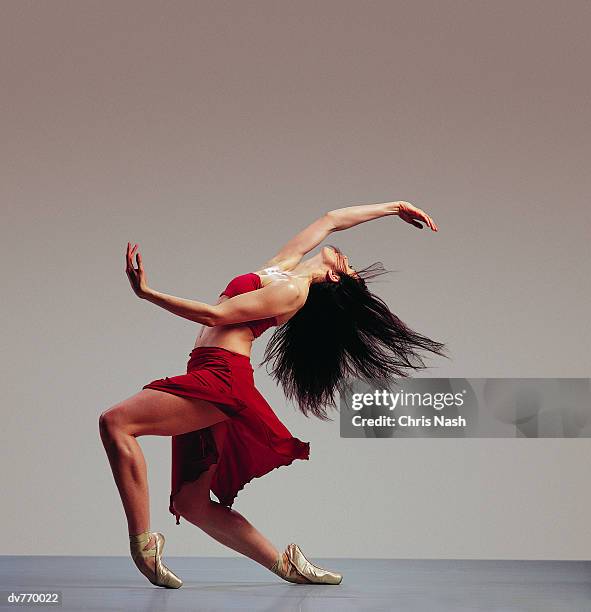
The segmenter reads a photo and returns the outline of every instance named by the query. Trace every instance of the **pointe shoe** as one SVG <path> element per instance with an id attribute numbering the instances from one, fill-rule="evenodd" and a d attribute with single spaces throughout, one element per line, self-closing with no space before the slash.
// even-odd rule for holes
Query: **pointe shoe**
<path id="1" fill-rule="evenodd" d="M 289 582 L 300 584 L 332 584 L 337 585 L 341 583 L 342 579 L 342 575 L 338 573 L 323 569 L 313 564 L 306 558 L 297 544 L 291 543 L 286 548 L 283 554 L 279 556 L 273 565 L 270 570 L 285 580 Z M 284 557 L 287 564 L 287 570 L 285 567 Z"/>
<path id="2" fill-rule="evenodd" d="M 168 588 L 179 588 L 183 584 L 182 580 L 163 564 L 161 560 L 165 539 L 162 533 L 146 531 L 140 534 L 129 536 L 131 556 L 141 573 L 145 575 L 152 584 Z M 155 558 L 155 564 L 154 571 L 142 561 L 149 558 Z M 149 541 L 152 535 L 155 537 L 155 546 L 148 550 L 143 550 L 146 545 Z"/>

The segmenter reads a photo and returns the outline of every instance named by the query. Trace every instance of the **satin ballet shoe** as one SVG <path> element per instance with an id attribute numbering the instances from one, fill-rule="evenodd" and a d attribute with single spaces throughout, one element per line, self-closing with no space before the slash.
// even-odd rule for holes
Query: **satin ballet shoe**
<path id="1" fill-rule="evenodd" d="M 145 575 L 153 585 L 169 588 L 179 588 L 183 584 L 182 580 L 163 564 L 161 560 L 165 539 L 162 533 L 146 531 L 140 534 L 134 535 L 129 535 L 131 556 L 141 573 Z M 149 558 L 154 558 L 155 562 L 154 571 L 142 561 Z M 148 550 L 144 550 L 152 535 L 156 538 L 154 547 Z"/>
<path id="2" fill-rule="evenodd" d="M 284 552 L 277 559 L 270 570 L 277 575 L 288 582 L 300 584 L 340 584 L 342 580 L 342 575 L 338 573 L 327 570 L 313 564 L 306 558 L 297 544 L 291 543 L 286 548 Z"/>

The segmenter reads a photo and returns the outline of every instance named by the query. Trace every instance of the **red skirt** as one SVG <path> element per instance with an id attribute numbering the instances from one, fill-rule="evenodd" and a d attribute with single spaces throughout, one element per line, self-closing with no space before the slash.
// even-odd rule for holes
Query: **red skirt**
<path id="1" fill-rule="evenodd" d="M 184 483 L 194 481 L 213 464 L 218 463 L 211 482 L 211 490 L 223 506 L 231 507 L 239 491 L 255 477 L 261 477 L 276 468 L 290 464 L 296 459 L 309 459 L 309 442 L 304 442 L 292 436 L 255 386 L 250 357 L 218 347 L 198 347 L 191 351 L 186 374 L 154 380 L 143 387 L 162 391 L 183 397 L 209 401 L 231 418 L 226 421 L 227 431 L 221 455 L 218 452 L 211 427 L 201 429 L 172 437 L 172 472 L 169 511 L 176 516 L 176 524 L 180 524 L 180 515 L 174 510 L 173 499 Z"/>

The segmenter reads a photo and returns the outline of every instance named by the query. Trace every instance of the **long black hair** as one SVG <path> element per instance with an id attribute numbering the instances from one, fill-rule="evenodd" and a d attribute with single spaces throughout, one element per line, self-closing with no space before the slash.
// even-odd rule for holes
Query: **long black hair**
<path id="1" fill-rule="evenodd" d="M 419 352 L 423 350 L 445 357 L 445 344 L 430 339 L 412 330 L 390 310 L 383 300 L 368 290 L 366 282 L 386 272 L 381 262 L 376 262 L 357 272 L 357 278 L 341 270 L 334 270 L 339 277 L 339 282 L 326 281 L 311 283 L 305 305 L 284 324 L 277 328 L 268 342 L 261 365 L 272 364 L 271 375 L 282 387 L 287 398 L 295 401 L 304 416 L 314 415 L 323 420 L 331 420 L 326 413 L 326 406 L 336 408 L 335 395 L 346 377 L 377 379 L 394 376 L 407 377 L 406 369 L 416 370 L 427 368 Z"/>

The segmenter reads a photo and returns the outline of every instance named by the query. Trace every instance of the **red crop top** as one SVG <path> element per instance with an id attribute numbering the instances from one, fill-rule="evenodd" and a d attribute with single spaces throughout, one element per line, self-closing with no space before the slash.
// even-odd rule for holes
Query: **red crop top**
<path id="1" fill-rule="evenodd" d="M 235 296 L 262 288 L 262 283 L 260 277 L 255 273 L 251 272 L 236 277 L 232 279 L 225 289 L 220 295 L 225 295 L 230 298 Z M 261 334 L 269 328 L 277 325 L 277 321 L 275 317 L 266 318 L 242 323 L 239 325 L 248 325 L 252 331 L 255 338 L 259 337 Z"/>

